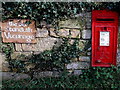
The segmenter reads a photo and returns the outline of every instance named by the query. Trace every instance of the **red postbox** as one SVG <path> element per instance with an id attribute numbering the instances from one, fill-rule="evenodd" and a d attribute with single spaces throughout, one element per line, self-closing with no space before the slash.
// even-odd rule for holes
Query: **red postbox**
<path id="1" fill-rule="evenodd" d="M 117 44 L 118 28 L 118 13 L 113 11 L 105 10 L 93 10 L 92 13 L 92 66 L 94 67 L 98 66 L 103 67 L 110 67 L 112 65 L 116 65 L 116 60 L 117 48 Z"/>

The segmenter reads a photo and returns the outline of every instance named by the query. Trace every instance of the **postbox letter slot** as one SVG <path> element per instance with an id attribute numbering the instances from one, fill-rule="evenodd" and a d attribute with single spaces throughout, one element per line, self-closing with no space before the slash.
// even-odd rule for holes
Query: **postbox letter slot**
<path id="1" fill-rule="evenodd" d="M 96 21 L 114 21 L 114 19 L 96 19 Z"/>

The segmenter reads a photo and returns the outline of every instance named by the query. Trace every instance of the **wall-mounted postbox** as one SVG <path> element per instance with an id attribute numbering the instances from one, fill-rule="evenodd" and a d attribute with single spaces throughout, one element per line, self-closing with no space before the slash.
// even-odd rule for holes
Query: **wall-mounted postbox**
<path id="1" fill-rule="evenodd" d="M 118 27 L 118 13 L 113 11 L 103 10 L 93 10 L 92 13 L 92 66 L 109 67 L 112 65 L 116 65 L 116 61 L 117 47 L 117 43 Z"/>

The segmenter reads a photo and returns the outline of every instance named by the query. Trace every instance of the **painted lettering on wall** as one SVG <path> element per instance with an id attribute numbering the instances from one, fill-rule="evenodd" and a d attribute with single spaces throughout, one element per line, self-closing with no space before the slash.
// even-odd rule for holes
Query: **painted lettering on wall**
<path id="1" fill-rule="evenodd" d="M 27 20 L 23 19 L 25 20 L 13 19 L 11 20 L 7 20 L 9 21 L 2 22 L 2 27 L 1 28 L 2 32 L 2 36 L 3 42 L 7 42 L 22 43 L 36 43 L 35 36 L 36 30 L 35 25 L 35 21 Z"/>

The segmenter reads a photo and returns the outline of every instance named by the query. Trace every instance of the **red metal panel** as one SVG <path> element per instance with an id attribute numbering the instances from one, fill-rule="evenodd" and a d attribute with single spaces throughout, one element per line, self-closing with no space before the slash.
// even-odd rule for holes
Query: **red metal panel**
<path id="1" fill-rule="evenodd" d="M 116 61 L 117 47 L 117 42 L 118 26 L 118 14 L 116 12 L 104 10 L 94 10 L 92 13 L 92 66 L 111 67 L 110 66 L 112 65 L 116 65 Z"/>

